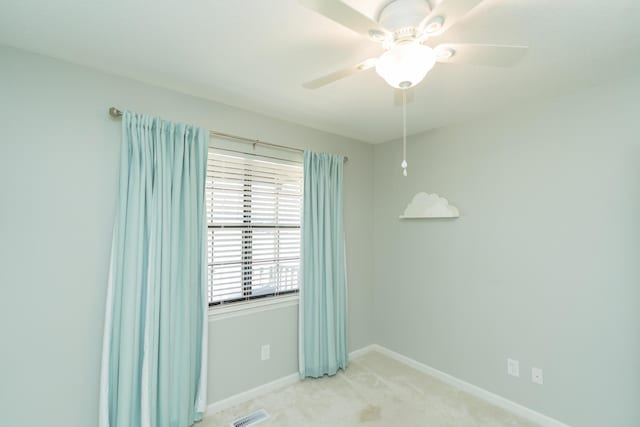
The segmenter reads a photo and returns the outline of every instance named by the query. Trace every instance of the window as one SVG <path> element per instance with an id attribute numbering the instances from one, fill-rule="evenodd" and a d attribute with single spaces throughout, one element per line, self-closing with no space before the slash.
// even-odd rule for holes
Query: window
<path id="1" fill-rule="evenodd" d="M 298 292 L 300 260 L 300 225 L 302 198 L 302 165 L 277 161 L 259 156 L 222 154 L 211 150 L 208 158 L 206 192 L 208 261 L 208 298 L 209 306 Z"/>

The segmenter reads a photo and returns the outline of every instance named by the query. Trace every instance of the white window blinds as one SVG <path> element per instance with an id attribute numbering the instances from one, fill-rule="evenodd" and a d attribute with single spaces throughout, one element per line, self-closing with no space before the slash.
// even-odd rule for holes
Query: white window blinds
<path id="1" fill-rule="evenodd" d="M 210 150 L 208 160 L 206 190 L 208 265 L 208 297 L 210 305 L 234 302 L 298 291 L 298 277 L 300 262 L 300 229 L 303 171 L 301 164 L 278 163 L 270 159 L 250 156 L 223 154 Z"/>

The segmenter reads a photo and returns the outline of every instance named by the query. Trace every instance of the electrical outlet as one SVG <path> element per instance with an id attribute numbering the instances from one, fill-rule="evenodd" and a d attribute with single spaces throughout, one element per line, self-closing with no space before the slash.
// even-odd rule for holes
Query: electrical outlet
<path id="1" fill-rule="evenodd" d="M 261 359 L 262 361 L 270 359 L 270 345 L 268 344 L 264 344 L 266 345 L 262 345 L 261 350 Z"/>
<path id="2" fill-rule="evenodd" d="M 507 359 L 507 370 L 508 374 L 515 377 L 519 377 L 519 361 L 512 359 L 508 358 L 510 359 Z"/>
<path id="3" fill-rule="evenodd" d="M 542 369 L 534 367 L 532 367 L 531 376 L 532 374 L 532 382 L 538 384 L 542 385 L 543 383 L 543 373 Z"/>

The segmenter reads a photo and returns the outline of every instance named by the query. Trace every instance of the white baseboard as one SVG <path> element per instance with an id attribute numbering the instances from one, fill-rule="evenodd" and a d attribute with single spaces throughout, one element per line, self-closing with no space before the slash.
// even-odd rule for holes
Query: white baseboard
<path id="1" fill-rule="evenodd" d="M 379 346 L 375 344 L 371 344 L 362 348 L 349 353 L 349 359 L 354 359 L 362 356 L 370 352 L 375 350 L 380 347 L 381 346 Z"/>
<path id="2" fill-rule="evenodd" d="M 266 394 L 278 389 L 294 384 L 299 381 L 299 374 L 296 372 L 246 391 L 215 402 L 207 406 L 205 416 L 209 416 L 221 411 L 237 405 Z M 378 346 L 374 345 L 370 345 L 349 353 L 349 359 L 357 358 L 376 349 Z"/>
<path id="3" fill-rule="evenodd" d="M 436 378 L 446 383 L 484 400 L 496 406 L 504 409 L 516 415 L 545 427 L 569 427 L 568 425 L 524 406 L 469 383 L 398 353 L 376 344 L 369 346 L 371 350 L 377 351 L 397 361 Z"/>
<path id="4" fill-rule="evenodd" d="M 453 386 L 523 418 L 545 427 L 571 427 L 566 424 L 519 404 L 443 372 L 377 344 L 372 344 L 349 353 L 349 358 L 354 359 L 362 356 L 372 351 L 376 351 L 384 355 Z M 297 372 L 268 383 L 213 403 L 208 406 L 205 416 L 209 416 L 226 409 L 271 392 L 277 389 L 294 384 L 301 380 Z"/>
<path id="5" fill-rule="evenodd" d="M 299 381 L 299 373 L 294 373 L 268 383 L 215 402 L 207 406 L 206 417 L 229 408 L 266 394 L 271 392 L 277 389 L 282 388 L 295 383 Z"/>

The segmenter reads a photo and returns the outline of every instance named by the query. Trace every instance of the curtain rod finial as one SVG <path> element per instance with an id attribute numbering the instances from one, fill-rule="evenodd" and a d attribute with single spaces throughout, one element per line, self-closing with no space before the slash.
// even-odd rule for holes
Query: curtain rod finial
<path id="1" fill-rule="evenodd" d="M 121 117 L 123 112 L 114 107 L 110 107 L 109 109 L 109 113 L 112 117 L 117 118 Z"/>

